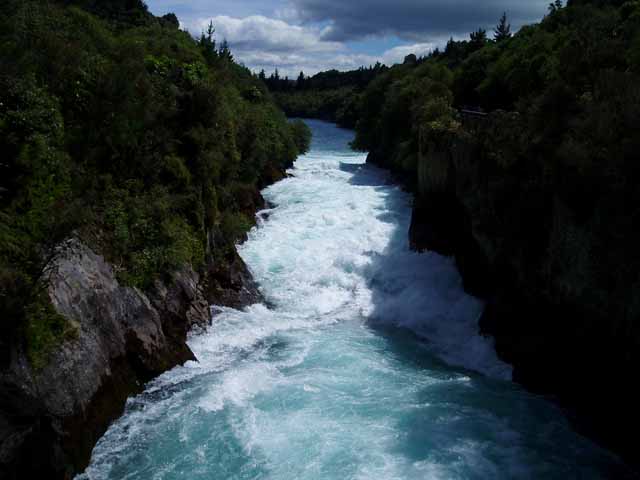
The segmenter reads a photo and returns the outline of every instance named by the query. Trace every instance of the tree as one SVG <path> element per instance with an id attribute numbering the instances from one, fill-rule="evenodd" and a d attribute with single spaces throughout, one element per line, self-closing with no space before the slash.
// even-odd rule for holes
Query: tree
<path id="1" fill-rule="evenodd" d="M 487 42 L 487 37 L 486 30 L 481 28 L 476 31 L 470 34 L 470 45 L 474 51 L 479 49 L 483 47 Z"/>
<path id="2" fill-rule="evenodd" d="M 206 32 L 202 32 L 199 44 L 206 59 L 211 66 L 218 57 L 218 53 L 216 49 L 216 43 L 214 37 L 215 29 L 211 20 Z"/>
<path id="3" fill-rule="evenodd" d="M 265 82 L 266 80 L 266 74 L 264 69 L 262 69 L 259 74 L 258 77 L 261 81 Z"/>
<path id="4" fill-rule="evenodd" d="M 180 26 L 179 20 L 178 20 L 177 16 L 173 13 L 169 13 L 161 17 L 166 23 L 171 25 L 175 27 L 175 28 L 179 28 Z"/>
<path id="5" fill-rule="evenodd" d="M 301 71 L 298 78 L 296 82 L 296 88 L 299 90 L 301 90 L 305 88 L 306 82 L 305 76 L 303 71 Z"/>
<path id="6" fill-rule="evenodd" d="M 406 65 L 407 64 L 412 65 L 416 65 L 418 61 L 417 56 L 414 54 L 410 54 L 406 56 L 405 55 L 404 62 L 402 62 Z"/>
<path id="7" fill-rule="evenodd" d="M 498 24 L 494 30 L 494 38 L 496 42 L 500 42 L 507 39 L 511 37 L 511 26 L 507 20 L 507 15 L 505 11 L 500 19 Z"/>
<path id="8" fill-rule="evenodd" d="M 230 49 L 229 44 L 226 38 L 223 41 L 219 51 L 219 54 L 220 58 L 225 59 L 223 60 L 233 61 L 233 56 Z"/>
<path id="9" fill-rule="evenodd" d="M 273 91 L 280 91 L 281 87 L 281 81 L 278 69 L 276 68 L 274 72 L 275 73 L 272 73 L 268 79 L 267 84 L 269 89 Z"/>
<path id="10" fill-rule="evenodd" d="M 555 1 L 549 4 L 549 13 L 552 14 L 556 12 L 562 8 L 563 7 L 563 3 L 562 0 L 555 0 Z"/>

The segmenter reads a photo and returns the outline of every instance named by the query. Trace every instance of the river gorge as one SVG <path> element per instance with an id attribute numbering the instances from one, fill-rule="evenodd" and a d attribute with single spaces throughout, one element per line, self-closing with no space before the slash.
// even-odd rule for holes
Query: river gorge
<path id="1" fill-rule="evenodd" d="M 263 191 L 270 208 L 258 213 L 258 225 L 238 249 L 260 286 L 266 302 L 240 310 L 213 306 L 214 322 L 206 332 L 192 334 L 189 344 L 199 361 L 175 368 L 148 384 L 144 393 L 129 400 L 123 417 L 114 423 L 95 448 L 89 468 L 77 480 L 136 479 L 282 479 L 545 478 L 622 478 L 628 473 L 617 458 L 573 431 L 559 407 L 511 382 L 511 367 L 498 359 L 491 339 L 477 334 L 483 303 L 465 293 L 453 260 L 431 253 L 411 252 L 407 235 L 411 214 L 411 196 L 392 183 L 389 173 L 365 163 L 366 156 L 349 149 L 352 133 L 321 121 L 308 121 L 315 135 L 311 151 L 297 161 L 289 177 Z"/>

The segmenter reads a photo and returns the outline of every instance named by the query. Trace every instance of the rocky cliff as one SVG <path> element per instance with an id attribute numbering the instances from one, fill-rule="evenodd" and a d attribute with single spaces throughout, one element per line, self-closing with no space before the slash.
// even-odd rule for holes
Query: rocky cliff
<path id="1" fill-rule="evenodd" d="M 48 294 L 55 309 L 69 321 L 74 331 L 50 356 L 41 368 L 33 368 L 26 352 L 18 345 L 13 346 L 9 368 L 0 372 L 0 478 L 70 478 L 88 464 L 93 447 L 110 423 L 121 414 L 128 396 L 140 392 L 146 382 L 172 367 L 196 359 L 186 343 L 189 330 L 208 327 L 210 320 L 209 303 L 225 303 L 239 306 L 259 300 L 259 295 L 245 265 L 234 250 L 227 255 L 226 265 L 210 265 L 210 272 L 201 277 L 187 266 L 162 281 L 158 281 L 146 292 L 120 284 L 111 265 L 79 240 L 71 239 L 61 245 L 46 270 Z"/>
<path id="2" fill-rule="evenodd" d="M 417 250 L 432 250 L 455 257 L 468 292 L 487 300 L 487 308 L 481 320 L 481 331 L 494 337 L 499 355 L 514 366 L 514 380 L 536 392 L 549 395 L 564 405 L 577 428 L 637 463 L 634 437 L 640 425 L 640 415 L 636 407 L 640 398 L 630 384 L 639 363 L 640 344 L 637 270 L 633 267 L 637 258 L 629 244 L 634 235 L 622 210 L 609 207 L 624 204 L 614 191 L 594 191 L 592 198 L 569 190 L 571 183 L 557 184 L 564 177 L 556 173 L 552 176 L 531 162 L 518 161 L 518 153 L 511 150 L 516 142 L 510 137 L 521 120 L 517 114 L 498 112 L 484 119 L 463 119 L 464 128 L 460 134 L 423 152 L 418 160 L 416 176 L 406 181 L 416 193 L 412 222 L 409 234 L 412 247 Z M 612 231 L 611 226 L 617 224 L 621 230 Z"/>

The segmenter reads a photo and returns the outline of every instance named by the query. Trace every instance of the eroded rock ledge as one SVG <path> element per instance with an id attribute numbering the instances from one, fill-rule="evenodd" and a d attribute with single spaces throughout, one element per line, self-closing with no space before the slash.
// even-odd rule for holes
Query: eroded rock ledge
<path id="1" fill-rule="evenodd" d="M 77 334 L 59 346 L 42 368 L 36 371 L 30 364 L 23 348 L 17 345 L 12 349 L 10 368 L 0 372 L 0 478 L 71 478 L 88 464 L 93 447 L 114 419 L 121 415 L 127 398 L 141 391 L 145 383 L 172 367 L 196 359 L 186 343 L 188 332 L 194 328 L 205 328 L 211 323 L 209 304 L 218 303 L 240 307 L 261 298 L 245 265 L 235 251 L 229 253 L 225 265 L 210 265 L 211 281 L 205 282 L 192 268 L 184 267 L 146 292 L 119 284 L 111 264 L 78 240 L 72 239 L 60 246 L 56 256 L 47 269 L 49 295 L 56 310 L 73 323 Z"/>

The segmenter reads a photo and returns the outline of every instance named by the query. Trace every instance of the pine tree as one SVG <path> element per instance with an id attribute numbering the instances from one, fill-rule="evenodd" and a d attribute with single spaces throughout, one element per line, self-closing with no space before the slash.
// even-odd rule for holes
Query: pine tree
<path id="1" fill-rule="evenodd" d="M 261 81 L 265 82 L 266 80 L 266 74 L 264 69 L 262 69 L 259 74 L 258 77 Z"/>
<path id="2" fill-rule="evenodd" d="M 301 71 L 299 76 L 296 82 L 296 88 L 299 90 L 305 89 L 304 88 L 306 84 L 306 81 L 304 73 Z"/>
<path id="3" fill-rule="evenodd" d="M 500 42 L 507 39 L 511 37 L 511 26 L 507 20 L 507 15 L 505 11 L 500 19 L 498 24 L 494 31 L 494 38 L 496 42 Z"/>
<path id="4" fill-rule="evenodd" d="M 213 64 L 218 58 L 218 53 L 216 49 L 216 43 L 214 37 L 215 29 L 212 21 L 211 21 L 206 31 L 202 33 L 200 39 L 199 44 L 202 51 L 209 64 Z"/>
<path id="5" fill-rule="evenodd" d="M 206 33 L 206 38 L 209 43 L 213 45 L 213 46 L 215 50 L 215 41 L 213 38 L 214 32 L 215 34 L 215 29 L 212 21 L 210 21 Z"/>
<path id="6" fill-rule="evenodd" d="M 223 41 L 223 42 L 219 51 L 219 54 L 220 58 L 225 59 L 229 61 L 233 61 L 233 56 L 230 50 L 229 44 L 226 38 Z"/>
<path id="7" fill-rule="evenodd" d="M 473 49 L 476 50 L 482 48 L 487 42 L 487 37 L 486 30 L 481 28 L 476 31 L 470 34 L 470 43 Z"/>

